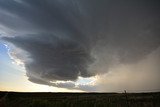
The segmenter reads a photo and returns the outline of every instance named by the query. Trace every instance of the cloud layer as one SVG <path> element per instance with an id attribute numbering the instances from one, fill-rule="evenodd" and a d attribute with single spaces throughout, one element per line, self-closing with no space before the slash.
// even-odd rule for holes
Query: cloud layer
<path id="1" fill-rule="evenodd" d="M 53 84 L 52 81 L 62 80 L 63 81 L 75 81 L 79 76 L 84 77 L 89 77 L 101 74 L 107 73 L 109 69 L 113 68 L 119 64 L 135 64 L 142 60 L 149 54 L 158 48 L 160 44 L 160 36 L 159 38 L 160 30 L 160 13 L 159 2 L 150 0 L 151 1 L 139 0 L 132 1 L 118 0 L 103 0 L 99 1 L 95 0 L 59 0 L 55 1 L 47 0 L 44 1 L 40 0 L 7 0 L 9 1 L 0 0 L 0 26 L 3 35 L 2 39 L 14 45 L 27 53 L 27 58 L 20 58 L 24 62 L 29 80 L 35 83 L 51 85 L 61 87 L 66 87 L 76 88 L 75 84 L 69 83 L 62 85 Z"/>

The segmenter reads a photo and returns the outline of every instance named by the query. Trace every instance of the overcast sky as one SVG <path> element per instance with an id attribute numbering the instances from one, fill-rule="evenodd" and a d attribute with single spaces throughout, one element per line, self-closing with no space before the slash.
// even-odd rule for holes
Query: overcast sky
<path id="1" fill-rule="evenodd" d="M 0 79 L 0 90 L 6 90 L 21 91 L 25 87 L 34 86 L 27 89 L 24 91 L 90 91 L 109 92 L 113 91 L 117 92 L 125 90 L 136 92 L 141 91 L 160 91 L 160 30 L 160 2 L 157 0 L 0 0 Z"/>

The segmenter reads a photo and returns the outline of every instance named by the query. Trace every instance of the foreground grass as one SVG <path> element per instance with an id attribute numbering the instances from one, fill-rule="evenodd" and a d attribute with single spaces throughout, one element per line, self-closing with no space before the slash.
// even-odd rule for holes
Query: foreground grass
<path id="1" fill-rule="evenodd" d="M 0 107 L 160 107 L 160 93 L 130 93 L 126 94 L 122 93 L 25 93 L 5 92 L 0 92 L 0 99 L 1 97 L 0 103 Z"/>

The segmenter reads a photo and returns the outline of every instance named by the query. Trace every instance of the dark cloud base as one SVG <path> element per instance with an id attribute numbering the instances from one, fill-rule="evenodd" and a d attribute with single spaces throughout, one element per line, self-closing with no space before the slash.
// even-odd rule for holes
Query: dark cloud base
<path id="1" fill-rule="evenodd" d="M 92 76 L 92 74 L 89 74 L 86 69 L 89 63 L 93 62 L 92 61 L 89 50 L 87 50 L 82 46 L 76 42 L 74 41 L 64 39 L 60 39 L 56 37 L 53 35 L 42 35 L 44 36 L 37 35 L 39 36 L 33 35 L 28 35 L 24 37 L 19 36 L 11 38 L 4 38 L 5 40 L 10 42 L 14 44 L 18 47 L 28 52 L 29 52 L 30 56 L 31 59 L 35 59 L 31 62 L 25 62 L 25 66 L 28 72 L 27 71 L 27 76 L 31 78 L 33 74 L 34 75 L 45 79 L 49 81 L 56 80 L 76 80 L 78 75 L 79 76 L 86 77 Z"/>

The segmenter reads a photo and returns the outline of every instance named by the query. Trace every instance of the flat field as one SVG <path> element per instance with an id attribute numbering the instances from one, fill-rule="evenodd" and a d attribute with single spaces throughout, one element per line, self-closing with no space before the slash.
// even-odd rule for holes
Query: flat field
<path id="1" fill-rule="evenodd" d="M 128 94 L 122 93 L 32 93 L 8 92 L 0 92 L 0 107 L 160 107 L 160 92 L 148 93 L 126 93 Z"/>

